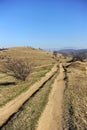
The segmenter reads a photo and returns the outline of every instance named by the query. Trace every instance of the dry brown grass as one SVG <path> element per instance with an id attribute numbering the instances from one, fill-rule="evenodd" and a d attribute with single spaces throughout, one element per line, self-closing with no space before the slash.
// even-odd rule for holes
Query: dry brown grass
<path id="1" fill-rule="evenodd" d="M 11 100 L 17 96 L 21 93 L 28 90 L 30 86 L 36 82 L 41 79 L 41 77 L 45 76 L 46 73 L 50 71 L 53 66 L 54 65 L 50 65 L 50 66 L 39 68 L 35 68 L 29 76 L 26 81 L 22 82 L 24 81 L 20 82 L 18 82 L 16 81 L 17 84 L 15 85 L 7 85 L 9 86 L 0 85 L 0 106 L 2 106 L 7 103 L 7 102 Z M 2 74 L 0 74 L 0 82 L 4 82 L 8 81 L 6 82 L 14 81 L 16 80 L 12 77 Z"/>
<path id="2" fill-rule="evenodd" d="M 67 87 L 65 93 L 65 104 L 64 102 L 65 106 L 65 113 L 64 117 L 65 121 L 64 129 L 66 130 L 70 129 L 71 130 L 86 130 L 87 128 L 87 79 L 86 68 L 85 70 L 87 63 L 75 62 L 77 63 L 73 63 L 67 70 L 67 74 L 68 80 Z"/>
<path id="3" fill-rule="evenodd" d="M 13 48 L 9 48 L 8 50 L 2 51 L 0 53 L 0 59 L 5 60 L 7 58 L 17 58 L 15 59 L 20 58 L 26 60 L 30 62 L 34 63 L 35 66 L 42 65 L 50 64 L 55 62 L 55 59 L 52 58 L 52 53 L 50 52 L 48 52 L 41 50 L 28 47 L 15 47 Z"/>
<path id="4" fill-rule="evenodd" d="M 7 49 L 9 50 L 0 51 L 0 70 L 2 66 L 2 62 L 4 62 L 8 59 L 10 58 L 13 59 L 21 59 L 28 62 L 29 60 L 29 63 L 33 63 L 35 67 L 43 66 L 44 67 L 37 68 L 34 68 L 34 69 L 25 82 L 17 82 L 14 77 L 8 76 L 5 74 L 0 73 L 0 82 L 8 82 L 12 81 L 17 83 L 16 85 L 2 86 L 0 84 L 0 106 L 4 105 L 6 103 L 14 98 L 22 92 L 27 90 L 31 85 L 39 80 L 40 80 L 41 77 L 45 76 L 45 75 L 49 70 L 50 72 L 50 70 L 56 61 L 52 58 L 52 54 L 51 52 L 47 52 L 39 49 L 35 49 L 30 47 L 15 47 L 11 48 Z M 45 68 L 45 65 L 49 65 L 50 66 L 46 66 Z"/>
<path id="5" fill-rule="evenodd" d="M 0 52 L 0 68 L 2 64 L 2 62 L 5 62 L 8 58 L 17 59 L 21 59 L 27 61 L 29 61 L 29 63 L 33 63 L 35 68 L 26 80 L 26 81 L 21 82 L 17 82 L 14 78 L 5 74 L 0 74 L 0 82 L 13 81 L 14 81 L 18 84 L 14 85 L 4 86 L 0 86 L 0 107 L 1 107 L 11 100 L 18 96 L 19 95 L 23 92 L 28 90 L 34 83 L 41 79 L 41 77 L 45 76 L 46 73 L 50 71 L 56 61 L 56 60 L 52 58 L 52 53 L 41 50 L 28 47 L 14 47 L 16 48 L 11 48 L 7 50 L 3 51 Z M 51 89 L 51 85 L 54 79 L 53 79 L 48 82 L 47 82 L 46 86 L 41 89 L 35 96 L 35 97 L 30 99 L 30 101 L 26 104 L 24 105 L 27 105 L 23 107 L 23 109 L 22 113 L 20 112 L 17 114 L 9 125 L 7 123 L 7 125 L 5 129 L 13 130 L 12 129 L 18 130 L 17 129 L 23 130 L 27 129 L 29 130 L 29 128 L 33 130 L 34 130 L 36 123 L 44 107 L 47 102 L 47 100 L 49 93 Z M 49 65 L 50 66 L 45 66 L 45 65 Z M 44 67 L 39 67 L 39 66 L 43 66 Z M 17 116 L 17 118 L 15 117 Z M 23 125 L 24 123 L 24 127 Z M 15 119 L 16 118 L 16 121 Z"/>
<path id="6" fill-rule="evenodd" d="M 32 96 L 21 108 L 8 122 L 7 124 L 3 126 L 2 130 L 35 130 L 35 128 L 37 124 L 38 120 L 41 115 L 41 114 L 43 111 L 48 101 L 48 97 L 52 87 L 53 82 L 57 75 L 56 74 L 42 86 L 39 91 Z"/>

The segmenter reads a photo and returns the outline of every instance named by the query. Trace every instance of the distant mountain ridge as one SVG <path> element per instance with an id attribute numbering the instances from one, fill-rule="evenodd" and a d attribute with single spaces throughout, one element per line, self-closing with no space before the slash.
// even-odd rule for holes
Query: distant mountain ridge
<path id="1" fill-rule="evenodd" d="M 70 53 L 83 52 L 87 52 L 87 49 L 71 49 L 73 48 L 69 49 L 60 49 L 56 48 L 52 48 L 50 49 L 46 49 L 44 50 L 51 51 L 56 51 L 60 53 L 65 53 L 70 54 L 68 53 L 72 54 Z"/>
<path id="2" fill-rule="evenodd" d="M 53 49 L 47 49 L 45 50 L 52 51 L 57 51 L 59 53 L 66 55 L 74 55 L 78 53 L 84 53 L 87 57 L 87 49 L 59 49 L 55 48 Z"/>
<path id="3" fill-rule="evenodd" d="M 86 53 L 87 55 L 87 49 L 75 49 L 77 50 L 73 49 L 62 49 L 64 50 L 60 50 L 57 52 L 64 54 L 73 55 L 71 54 L 82 53 Z"/>

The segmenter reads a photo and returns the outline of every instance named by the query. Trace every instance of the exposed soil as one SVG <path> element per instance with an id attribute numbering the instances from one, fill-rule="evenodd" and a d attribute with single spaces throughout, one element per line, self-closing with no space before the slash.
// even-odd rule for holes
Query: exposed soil
<path id="1" fill-rule="evenodd" d="M 53 83 L 53 87 L 51 93 L 49 97 L 49 100 L 47 105 L 38 122 L 38 126 L 37 126 L 36 130 L 60 130 L 64 129 L 62 127 L 62 116 L 63 112 L 62 108 L 63 102 L 63 96 L 65 87 L 65 83 L 64 79 L 65 77 L 64 70 L 62 66 L 62 64 L 60 64 L 60 72 L 59 74 L 55 80 L 54 85 Z"/>
<path id="2" fill-rule="evenodd" d="M 49 73 L 47 73 L 45 77 L 40 80 L 40 81 L 36 83 L 31 87 L 30 88 L 28 91 L 23 93 L 13 100 L 11 101 L 1 108 L 0 109 L 0 126 L 2 126 L 8 119 L 11 115 L 17 112 L 24 102 L 32 96 L 32 94 L 33 94 L 47 81 L 48 81 L 57 70 L 57 65 L 55 65 Z"/>
<path id="3" fill-rule="evenodd" d="M 49 95 L 52 89 L 52 85 L 54 82 L 55 78 L 56 78 L 58 73 L 55 73 L 45 84 L 41 86 L 41 88 L 30 97 L 21 107 L 17 113 L 16 113 L 11 117 L 9 119 L 3 126 L 1 129 L 2 130 L 35 130 L 37 123 L 41 115 L 41 114 L 46 106 L 46 105 L 48 101 Z"/>

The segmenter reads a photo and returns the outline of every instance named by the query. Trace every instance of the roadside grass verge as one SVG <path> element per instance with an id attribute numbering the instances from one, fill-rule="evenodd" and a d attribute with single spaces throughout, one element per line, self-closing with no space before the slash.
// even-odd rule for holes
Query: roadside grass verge
<path id="1" fill-rule="evenodd" d="M 16 85 L 12 85 L 4 86 L 5 85 L 1 86 L 0 84 L 0 107 L 1 107 L 6 104 L 6 103 L 10 101 L 19 95 L 23 92 L 28 90 L 30 87 L 32 85 L 36 82 L 40 80 L 41 78 L 45 76 L 45 74 L 49 72 L 53 66 L 54 65 L 50 65 L 50 66 L 45 67 L 45 70 L 44 67 L 43 67 L 39 69 L 34 68 L 36 69 L 34 70 L 33 70 L 31 74 L 29 76 L 26 81 L 22 82 L 17 82 L 17 84 Z M 7 76 L 6 78 L 6 75 L 4 79 L 4 75 L 0 75 L 1 78 L 2 76 L 1 81 L 16 81 L 11 77 Z"/>
<path id="2" fill-rule="evenodd" d="M 35 130 L 38 121 L 40 116 L 41 116 L 41 114 L 43 111 L 48 101 L 48 99 L 50 92 L 52 88 L 52 84 L 53 84 L 55 77 L 56 79 L 57 74 L 57 72 L 53 77 L 46 82 L 40 89 L 40 90 L 35 93 L 20 109 L 7 123 L 2 129 L 3 130 Z"/>
<path id="3" fill-rule="evenodd" d="M 87 128 L 87 75 L 85 71 L 85 67 L 86 67 L 85 65 L 79 66 L 79 64 L 77 68 L 76 64 L 75 62 L 75 65 L 72 66 L 72 64 L 67 70 L 67 79 L 68 77 L 67 81 L 65 93 L 64 104 L 64 122 L 63 126 L 64 128 L 62 129 L 67 130 L 86 130 Z"/>

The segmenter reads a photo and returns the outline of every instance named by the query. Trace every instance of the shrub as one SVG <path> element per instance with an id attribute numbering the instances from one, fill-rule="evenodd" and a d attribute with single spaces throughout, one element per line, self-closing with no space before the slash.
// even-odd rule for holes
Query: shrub
<path id="1" fill-rule="evenodd" d="M 86 60 L 86 55 L 83 53 L 78 53 L 73 56 L 73 61 L 84 61 L 85 58 Z"/>
<path id="2" fill-rule="evenodd" d="M 53 56 L 56 57 L 57 57 L 57 51 L 53 51 Z"/>
<path id="3" fill-rule="evenodd" d="M 16 59 L 8 59 L 4 64 L 4 69 L 3 67 L 2 72 L 14 77 L 19 80 L 25 81 L 28 76 L 31 72 L 32 68 L 32 64 L 29 64 L 29 63 L 22 60 Z"/>

